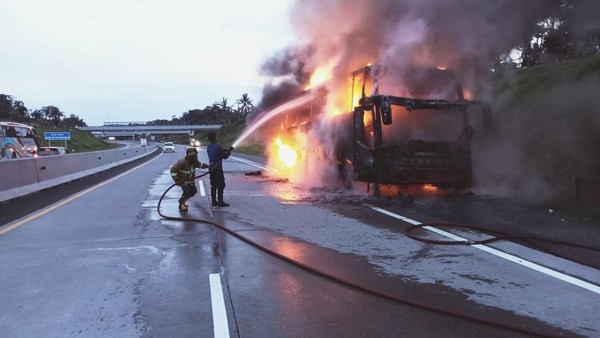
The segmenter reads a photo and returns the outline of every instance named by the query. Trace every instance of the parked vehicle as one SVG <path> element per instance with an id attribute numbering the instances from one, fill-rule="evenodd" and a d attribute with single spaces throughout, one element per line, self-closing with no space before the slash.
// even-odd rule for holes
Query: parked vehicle
<path id="1" fill-rule="evenodd" d="M 66 148 L 62 147 L 41 147 L 38 151 L 38 155 L 41 156 L 61 155 L 65 155 L 69 153 L 69 152 Z"/>
<path id="2" fill-rule="evenodd" d="M 175 145 L 171 142 L 164 142 L 163 145 L 163 150 L 165 153 L 168 152 L 175 152 Z"/>
<path id="3" fill-rule="evenodd" d="M 37 154 L 39 147 L 40 138 L 33 127 L 24 124 L 12 122 L 0 122 L 0 158 L 5 159 L 12 159 L 32 157 L 37 157 Z"/>

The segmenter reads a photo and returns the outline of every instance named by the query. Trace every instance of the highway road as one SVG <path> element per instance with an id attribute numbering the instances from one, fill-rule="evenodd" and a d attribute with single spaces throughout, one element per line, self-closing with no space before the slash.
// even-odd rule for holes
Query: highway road
<path id="1" fill-rule="evenodd" d="M 168 169 L 184 152 L 180 146 L 175 153 L 164 154 L 0 227 L 0 337 L 464 337 L 577 336 L 600 337 L 600 288 L 599 253 L 592 250 L 556 247 L 580 262 L 551 255 L 529 245 L 508 241 L 471 245 L 439 245 L 408 238 L 403 231 L 412 225 L 426 224 L 412 233 L 427 240 L 461 241 L 488 238 L 478 231 L 434 224 L 441 222 L 465 223 L 508 232 L 532 235 L 599 247 L 600 225 L 591 220 L 580 220 L 483 196 L 468 194 L 449 196 L 427 196 L 390 200 L 330 187 L 306 188 L 270 176 L 248 174 L 265 168 L 259 159 L 245 159 L 236 154 L 224 162 L 227 184 L 224 199 L 232 205 L 227 208 L 212 208 L 206 192 L 210 190 L 208 176 L 198 179 L 199 194 L 189 201 L 190 210 L 184 214 L 177 210 L 178 188 L 168 192 L 160 207 L 163 214 L 188 220 L 167 220 L 159 215 L 156 208 L 163 192 L 172 184 Z M 221 229 L 224 227 L 263 248 L 262 250 Z M 269 250 L 303 266 L 301 267 L 269 254 Z M 206 151 L 200 151 L 202 161 L 206 161 Z"/>

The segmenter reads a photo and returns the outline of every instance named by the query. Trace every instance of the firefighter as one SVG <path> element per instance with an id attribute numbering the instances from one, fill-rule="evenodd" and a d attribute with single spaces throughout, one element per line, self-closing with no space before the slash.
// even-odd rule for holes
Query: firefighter
<path id="1" fill-rule="evenodd" d="M 225 181 L 222 164 L 223 160 L 228 158 L 231 154 L 233 147 L 228 147 L 227 149 L 223 149 L 217 142 L 217 135 L 213 133 L 208 134 L 208 138 L 211 144 L 207 148 L 207 152 L 209 159 L 210 174 L 211 192 L 212 206 L 225 207 L 230 205 L 223 200 L 223 194 L 225 186 Z"/>
<path id="2" fill-rule="evenodd" d="M 194 180 L 196 168 L 207 169 L 208 165 L 199 161 L 198 158 L 198 151 L 194 148 L 188 148 L 186 151 L 186 156 L 182 159 L 178 160 L 170 169 L 170 174 L 176 184 L 182 188 L 183 193 L 179 201 L 179 210 L 184 211 L 188 211 L 188 206 L 186 205 L 186 201 L 197 193 L 197 189 Z"/>

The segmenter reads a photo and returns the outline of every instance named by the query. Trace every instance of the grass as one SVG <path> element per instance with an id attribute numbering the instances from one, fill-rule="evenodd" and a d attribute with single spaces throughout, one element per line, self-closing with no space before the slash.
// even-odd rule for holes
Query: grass
<path id="1" fill-rule="evenodd" d="M 520 70 L 508 70 L 495 73 L 488 80 L 490 99 L 494 112 L 494 126 L 490 132 L 476 134 L 474 143 L 480 147 L 479 154 L 494 154 L 495 158 L 481 163 L 480 180 L 494 183 L 504 191 L 511 190 L 515 196 L 537 202 L 561 203 L 565 205 L 590 206 L 600 215 L 600 176 L 598 176 L 600 137 L 598 121 L 600 121 L 600 98 L 597 94 L 600 90 L 600 55 L 589 58 L 558 63 L 545 64 Z M 501 163 L 514 163 L 508 167 Z"/>
<path id="2" fill-rule="evenodd" d="M 67 131 L 71 133 L 71 140 L 66 141 L 66 147 L 71 153 L 95 151 L 118 148 L 117 144 L 106 142 L 94 136 L 90 133 L 76 129 L 69 130 L 65 130 L 65 128 L 57 128 L 50 126 L 41 125 L 35 127 L 38 134 L 41 137 L 40 146 L 50 146 L 65 147 L 65 141 L 51 141 L 51 142 L 44 140 L 44 132 L 65 132 Z"/>
<path id="3" fill-rule="evenodd" d="M 550 89 L 558 85 L 571 82 L 576 82 L 584 78 L 593 74 L 600 74 L 600 56 L 597 56 L 589 58 L 558 63 L 551 63 L 520 70 L 516 70 L 500 72 L 492 76 L 491 81 L 497 93 L 507 89 L 512 90 L 512 96 L 515 101 L 526 101 L 534 99 L 544 94 Z M 511 78 L 516 80 L 514 83 L 508 82 L 506 78 Z"/>

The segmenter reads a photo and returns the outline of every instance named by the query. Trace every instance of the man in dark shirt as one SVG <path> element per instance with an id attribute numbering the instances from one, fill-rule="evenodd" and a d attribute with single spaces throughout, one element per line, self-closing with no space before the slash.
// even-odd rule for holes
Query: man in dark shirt
<path id="1" fill-rule="evenodd" d="M 223 194 L 225 186 L 225 181 L 222 164 L 222 161 L 230 156 L 233 147 L 230 147 L 225 150 L 217 143 L 217 135 L 213 133 L 208 134 L 208 138 L 211 144 L 207 147 L 207 151 L 209 159 L 210 178 L 212 206 L 226 207 L 230 205 L 224 202 L 223 198 Z"/>

